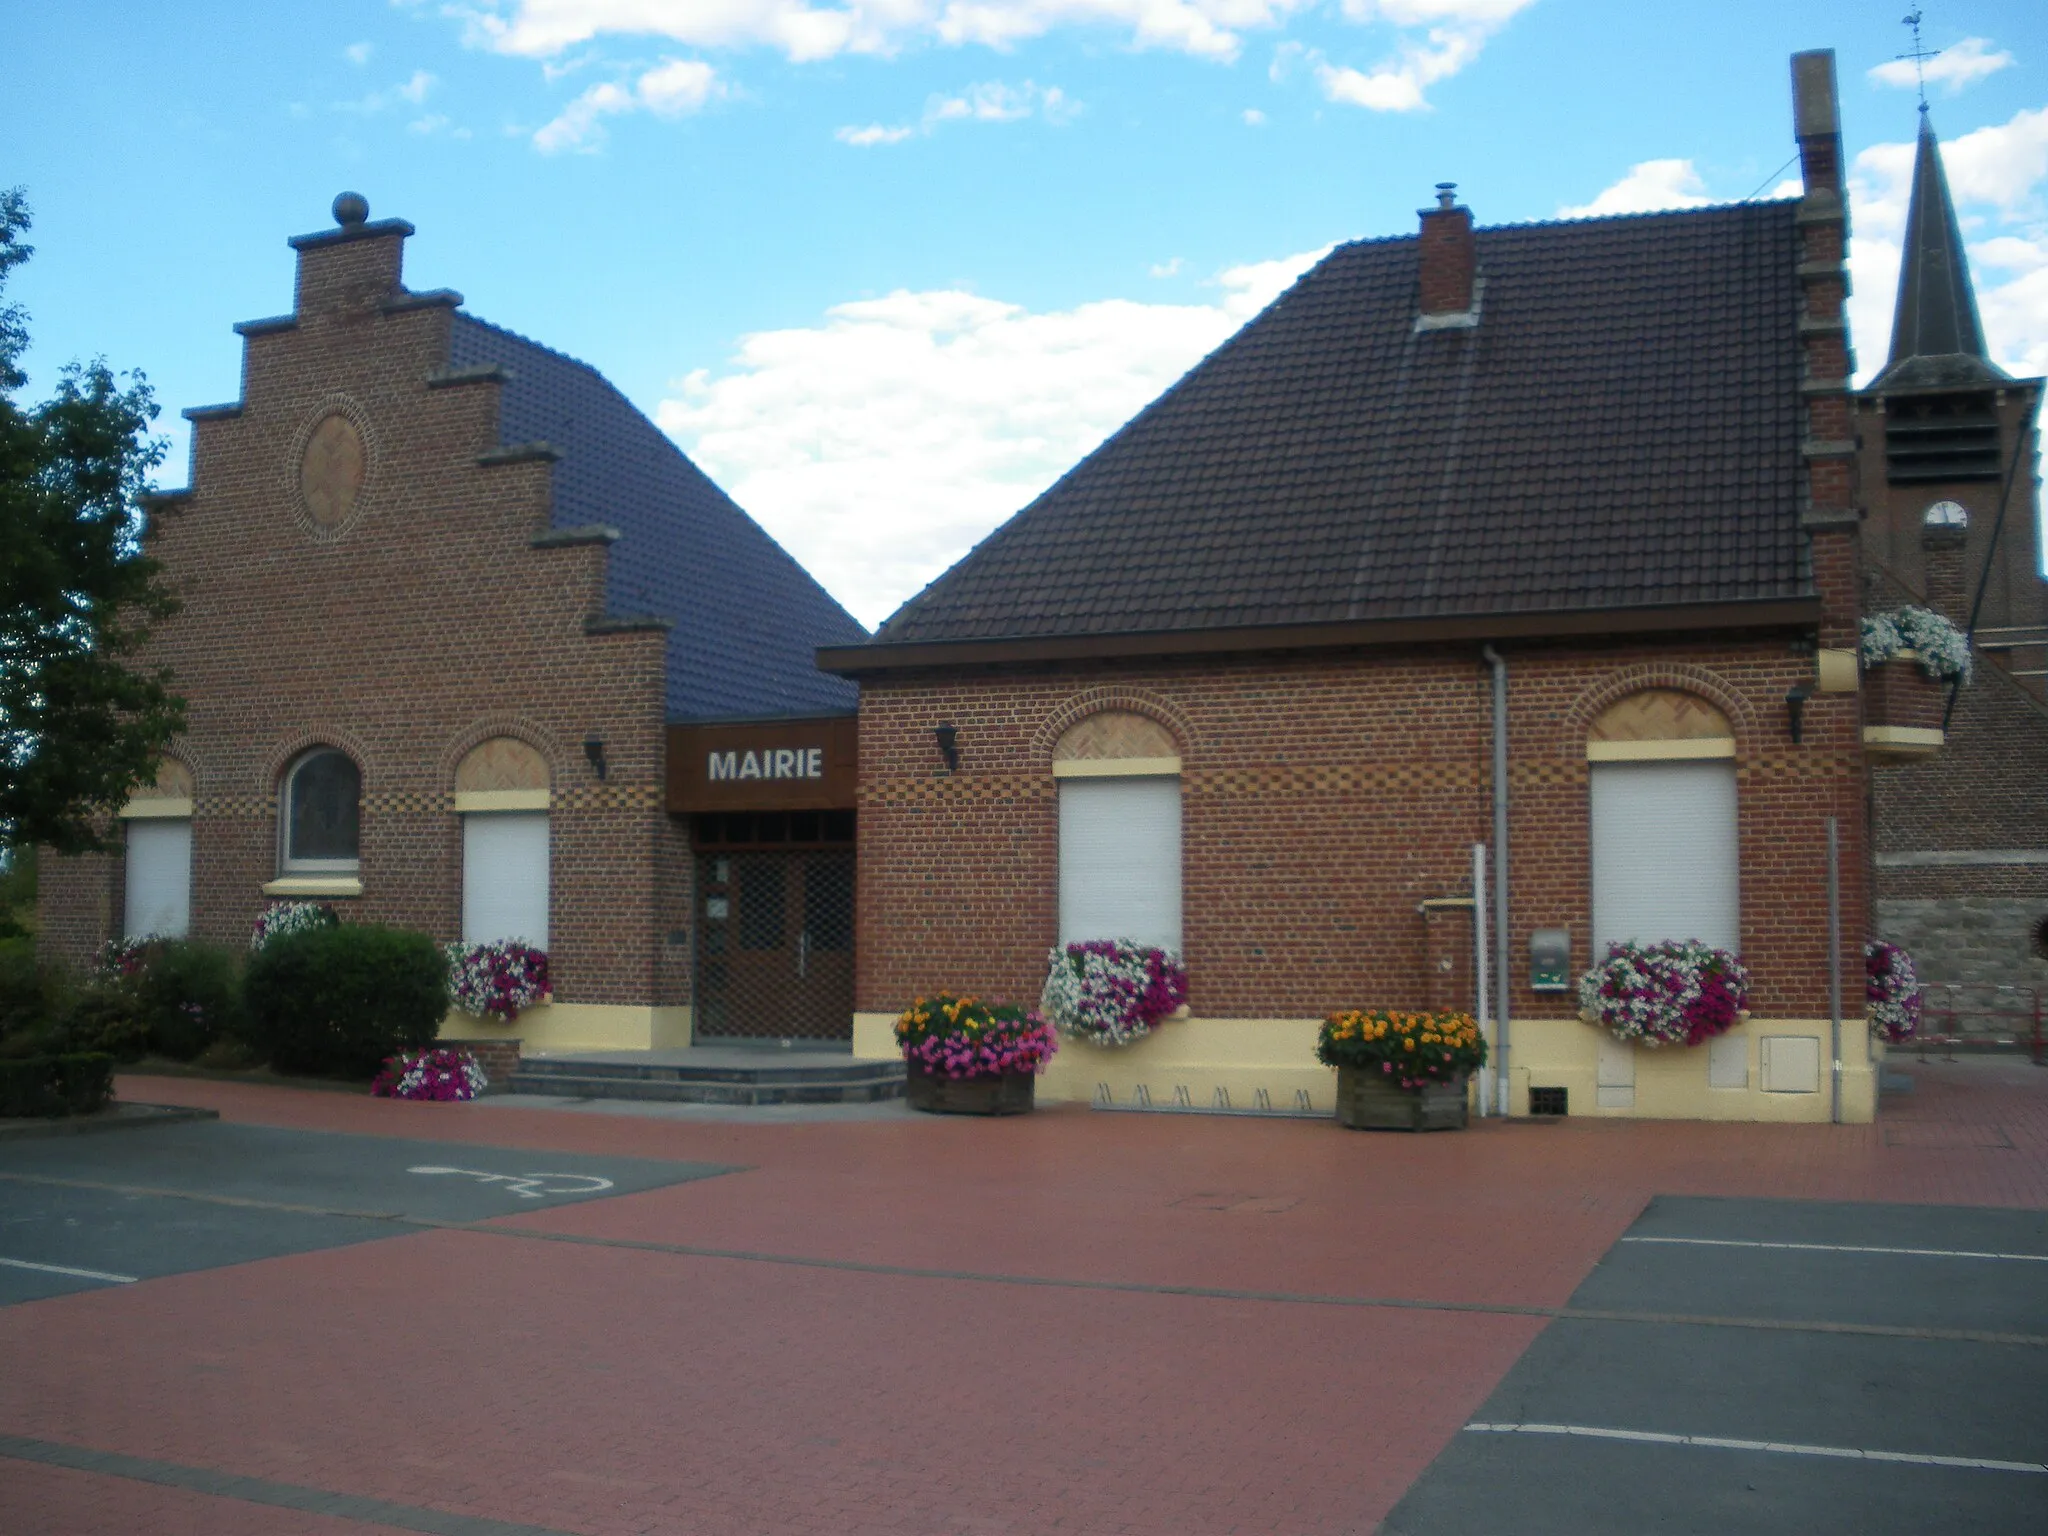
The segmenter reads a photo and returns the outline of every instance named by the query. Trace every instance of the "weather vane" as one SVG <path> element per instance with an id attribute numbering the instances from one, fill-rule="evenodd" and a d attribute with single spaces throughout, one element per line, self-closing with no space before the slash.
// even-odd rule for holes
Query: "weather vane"
<path id="1" fill-rule="evenodd" d="M 1920 110 L 1924 115 L 1928 109 L 1925 91 L 1924 67 L 1925 61 L 1938 57 L 1942 50 L 1925 50 L 1921 37 L 1922 14 L 1920 8 L 1916 7 L 1903 18 L 1903 24 L 1911 28 L 1913 43 L 1912 51 L 1895 56 L 1900 60 L 1911 59 L 1915 65 Z"/>

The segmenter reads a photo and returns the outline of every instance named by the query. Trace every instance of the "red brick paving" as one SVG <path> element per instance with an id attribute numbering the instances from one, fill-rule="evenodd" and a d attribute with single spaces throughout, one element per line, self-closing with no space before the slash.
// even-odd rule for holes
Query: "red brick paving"
<path id="1" fill-rule="evenodd" d="M 1541 1322 L 1509 1316 L 1366 1310 L 884 1276 L 437 1231 L 17 1306 L 0 1313 L 0 1431 L 578 1532 L 1368 1532 L 1526 1347 Z M 123 1079 L 127 1097 L 213 1105 L 228 1119 L 306 1128 L 748 1165 L 736 1175 L 513 1218 L 563 1232 L 991 1273 L 1504 1303 L 1558 1304 L 1657 1192 L 2048 1207 L 2048 1071 L 2002 1061 L 1898 1065 L 1918 1080 L 1875 1128 L 1575 1122 L 1421 1137 L 1349 1134 L 1330 1125 L 1053 1111 L 1014 1121 L 924 1120 L 768 1125 L 413 1104 L 186 1080 Z M 188 1495 L 110 1478 L 0 1464 L 0 1531 L 171 1529 Z M 285 1510 L 209 1529 L 297 1531 Z"/>

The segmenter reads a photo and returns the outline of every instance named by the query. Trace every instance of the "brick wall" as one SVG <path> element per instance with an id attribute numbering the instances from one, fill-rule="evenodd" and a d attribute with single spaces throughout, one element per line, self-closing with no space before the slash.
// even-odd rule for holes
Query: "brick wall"
<path id="1" fill-rule="evenodd" d="M 185 608 L 158 633 L 149 660 L 169 665 L 189 703 L 189 730 L 175 750 L 195 776 L 193 933 L 240 944 L 276 872 L 279 775 L 308 746 L 334 745 L 362 771 L 361 898 L 338 902 L 349 920 L 403 924 L 449 940 L 460 932 L 461 832 L 452 804 L 455 764 L 476 743 L 499 733 L 526 740 L 547 760 L 553 782 L 551 960 L 557 999 L 569 1003 L 687 1002 L 689 974 L 666 959 L 665 930 L 687 926 L 690 903 L 663 804 L 664 634 L 656 628 L 586 635 L 585 620 L 602 614 L 607 552 L 602 545 L 534 549 L 529 542 L 548 528 L 551 466 L 543 459 L 479 462 L 497 443 L 498 382 L 429 383 L 447 361 L 452 295 L 406 295 L 399 284 L 404 225 L 388 224 L 301 241 L 295 316 L 247 326 L 243 401 L 195 413 L 192 490 L 155 513 L 150 540 Z M 75 960 L 116 929 L 121 912 L 119 859 L 47 859 L 43 866 L 43 926 L 49 948 Z M 368 470 L 349 518 L 327 527 L 310 516 L 298 480 L 305 442 L 320 418 L 337 409 L 349 416 L 367 448 Z M 582 751 L 586 736 L 604 740 L 609 776 L 600 781 Z"/>
<path id="2" fill-rule="evenodd" d="M 1050 748 L 1064 726 L 1102 707 L 1146 712 L 1175 733 L 1183 764 L 1184 935 L 1195 1013 L 1213 1017 L 1306 1017 L 1344 1006 L 1420 1006 L 1443 997 L 1441 961 L 1459 944 L 1430 941 L 1421 901 L 1470 892 L 1470 845 L 1491 839 L 1490 683 L 1475 651 L 1444 649 L 1288 659 L 1148 663 L 1014 673 L 867 679 L 861 704 L 860 1010 L 890 1011 L 939 986 L 1035 997 L 1056 926 L 1057 803 Z M 1824 817 L 1840 818 L 1846 935 L 1852 948 L 1866 929 L 1863 771 L 1855 695 L 1818 695 L 1808 704 L 1803 744 L 1790 743 L 1783 696 L 1814 673 L 1811 653 L 1783 639 L 1629 647 L 1532 647 L 1510 650 L 1512 1003 L 1519 1017 L 1569 1017 L 1572 1001 L 1527 990 L 1525 957 L 1531 928 L 1568 926 L 1576 967 L 1591 963 L 1587 725 L 1609 702 L 1645 687 L 1683 687 L 1708 698 L 1737 731 L 1744 956 L 1756 976 L 1758 1013 L 1815 1017 L 1827 1010 Z M 947 773 L 930 732 L 941 721 L 958 727 L 960 768 Z"/>

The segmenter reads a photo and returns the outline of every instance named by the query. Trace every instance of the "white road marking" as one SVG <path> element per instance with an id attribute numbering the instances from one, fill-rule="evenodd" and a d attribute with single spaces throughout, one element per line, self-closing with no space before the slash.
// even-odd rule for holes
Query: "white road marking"
<path id="1" fill-rule="evenodd" d="M 136 1283 L 139 1277 L 57 1265 L 46 1264 L 0 1257 L 0 1266 L 115 1283 Z"/>
<path id="2" fill-rule="evenodd" d="M 485 1171 L 433 1165 L 409 1167 L 408 1172 L 421 1175 L 460 1175 L 474 1178 L 482 1182 L 505 1184 L 510 1192 L 522 1198 L 537 1199 L 549 1195 L 580 1195 L 597 1193 L 614 1187 L 612 1181 L 598 1176 L 563 1173 L 534 1173 L 518 1176 Z M 545 1181 L 556 1181 L 552 1186 Z"/>
<path id="3" fill-rule="evenodd" d="M 1529 1423 L 1494 1424 L 1474 1422 L 1466 1424 L 1464 1432 L 1564 1436 L 1841 1459 L 2042 1475 L 2048 1475 L 2048 1464 L 1889 1451 L 1807 1445 L 1706 1436 L 1672 1434 L 1588 1426 Z"/>
<path id="4" fill-rule="evenodd" d="M 2048 1254 L 2038 1254 L 1875 1246 L 1844 1245 L 1643 1235 L 1622 1237 L 1621 1242 L 1799 1251 L 2015 1261 L 2048 1263 Z"/>

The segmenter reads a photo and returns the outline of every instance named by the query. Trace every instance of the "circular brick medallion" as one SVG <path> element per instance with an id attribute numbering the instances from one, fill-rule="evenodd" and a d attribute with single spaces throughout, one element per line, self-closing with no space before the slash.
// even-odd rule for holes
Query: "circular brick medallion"
<path id="1" fill-rule="evenodd" d="M 351 515 L 367 475 L 367 454 L 361 433 L 348 415 L 336 410 L 321 418 L 307 438 L 300 466 L 300 491 L 307 513 L 316 527 L 326 532 L 339 529 Z"/>

